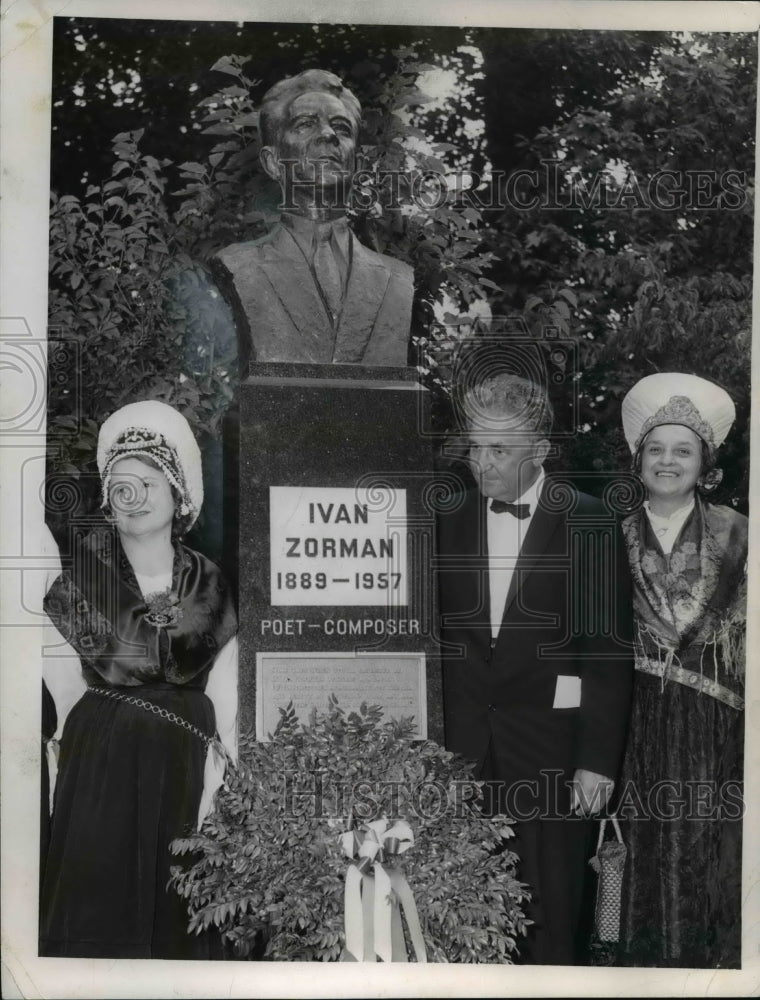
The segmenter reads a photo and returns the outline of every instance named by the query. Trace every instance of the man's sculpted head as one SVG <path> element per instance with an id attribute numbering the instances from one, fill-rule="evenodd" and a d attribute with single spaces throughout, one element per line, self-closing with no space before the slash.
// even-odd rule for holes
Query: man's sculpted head
<path id="1" fill-rule="evenodd" d="M 334 74 L 321 70 L 308 70 L 276 83 L 264 96 L 260 110 L 260 130 L 262 139 L 261 162 L 268 175 L 293 191 L 286 191 L 287 199 L 305 203 L 316 194 L 332 188 L 344 194 L 348 189 L 355 170 L 354 158 L 361 114 L 359 102 Z"/>
<path id="2" fill-rule="evenodd" d="M 265 93 L 260 106 L 260 129 L 262 145 L 269 146 L 276 144 L 283 120 L 292 101 L 300 95 L 307 93 L 327 93 L 339 99 L 354 122 L 357 132 L 361 117 L 361 107 L 357 98 L 341 81 L 335 74 L 324 70 L 312 69 L 282 80 L 275 84 Z"/>

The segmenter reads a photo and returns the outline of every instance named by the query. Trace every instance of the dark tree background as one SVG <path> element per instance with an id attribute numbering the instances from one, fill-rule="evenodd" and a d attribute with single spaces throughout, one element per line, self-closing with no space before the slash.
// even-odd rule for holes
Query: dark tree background
<path id="1" fill-rule="evenodd" d="M 221 414 L 234 396 L 236 369 L 229 314 L 208 283 L 203 264 L 219 246 L 261 234 L 273 217 L 277 197 L 258 169 L 257 107 L 263 92 L 276 80 L 313 66 L 335 70 L 357 94 L 365 107 L 361 155 L 384 170 L 426 170 L 474 177 L 476 190 L 424 207 L 402 185 L 399 204 L 357 209 L 353 224 L 363 240 L 414 265 L 416 284 L 413 330 L 420 377 L 434 391 L 436 427 L 443 433 L 451 423 L 450 384 L 461 344 L 478 328 L 473 316 L 494 316 L 486 342 L 509 356 L 529 342 L 554 385 L 566 468 L 604 480 L 629 462 L 619 423 L 620 400 L 637 378 L 654 371 L 680 370 L 703 375 L 723 384 L 737 404 L 738 419 L 723 452 L 724 484 L 717 499 L 747 509 L 756 48 L 754 35 L 259 24 L 56 18 L 54 43 L 50 322 L 63 353 L 51 352 L 50 468 L 64 477 L 91 471 L 98 422 L 110 411 L 136 398 L 162 398 L 184 410 L 208 448 L 219 439 Z M 448 98 L 430 104 L 418 86 L 430 68 L 447 71 Z M 516 204 L 508 186 L 520 171 L 537 171 L 522 193 L 537 196 L 534 208 Z M 666 170 L 674 204 L 653 204 L 648 184 Z M 65 376 L 76 353 L 80 385 Z M 558 340 L 573 349 L 556 354 Z"/>

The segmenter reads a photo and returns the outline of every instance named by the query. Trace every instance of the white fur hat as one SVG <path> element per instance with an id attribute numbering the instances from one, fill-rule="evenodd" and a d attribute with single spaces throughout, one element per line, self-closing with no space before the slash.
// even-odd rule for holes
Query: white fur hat
<path id="1" fill-rule="evenodd" d="M 735 407 L 727 392 L 709 380 L 691 374 L 675 373 L 657 373 L 641 379 L 628 393 L 623 401 L 621 411 L 624 434 L 632 454 L 636 453 L 644 438 L 653 427 L 665 424 L 676 424 L 688 427 L 700 436 L 712 452 L 723 443 L 735 418 Z"/>
<path id="2" fill-rule="evenodd" d="M 188 422 L 176 409 L 163 402 L 149 400 L 126 405 L 107 418 L 101 426 L 98 437 L 97 462 L 102 484 L 103 507 L 107 502 L 111 472 L 115 463 L 122 458 L 149 458 L 159 466 L 181 497 L 180 514 L 192 516 L 188 528 L 196 519 L 203 503 L 202 465 L 200 451 Z"/>

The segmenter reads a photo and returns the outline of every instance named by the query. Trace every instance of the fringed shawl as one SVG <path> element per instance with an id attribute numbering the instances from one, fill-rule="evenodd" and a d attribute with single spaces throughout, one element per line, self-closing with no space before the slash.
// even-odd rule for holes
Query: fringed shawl
<path id="1" fill-rule="evenodd" d="M 664 555 L 643 508 L 623 521 L 634 585 L 634 609 L 637 621 L 636 664 L 638 669 L 656 672 L 666 681 L 670 667 L 692 671 L 735 692 L 743 691 L 745 651 L 746 600 L 746 568 L 748 537 L 748 518 L 726 507 L 708 505 L 697 496 L 694 509 L 684 524 L 670 554 Z"/>

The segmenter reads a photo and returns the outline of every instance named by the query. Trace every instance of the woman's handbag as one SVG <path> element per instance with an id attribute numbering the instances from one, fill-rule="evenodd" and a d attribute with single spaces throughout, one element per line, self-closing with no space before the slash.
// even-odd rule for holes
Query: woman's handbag
<path id="1" fill-rule="evenodd" d="M 601 819 L 595 856 L 590 859 L 589 863 L 598 876 L 598 882 L 595 909 L 594 926 L 596 937 L 600 942 L 615 943 L 619 941 L 623 873 L 627 854 L 627 849 L 623 842 L 619 825 L 616 817 L 610 817 L 610 823 L 616 835 L 616 840 L 604 841 L 607 819 Z"/>

